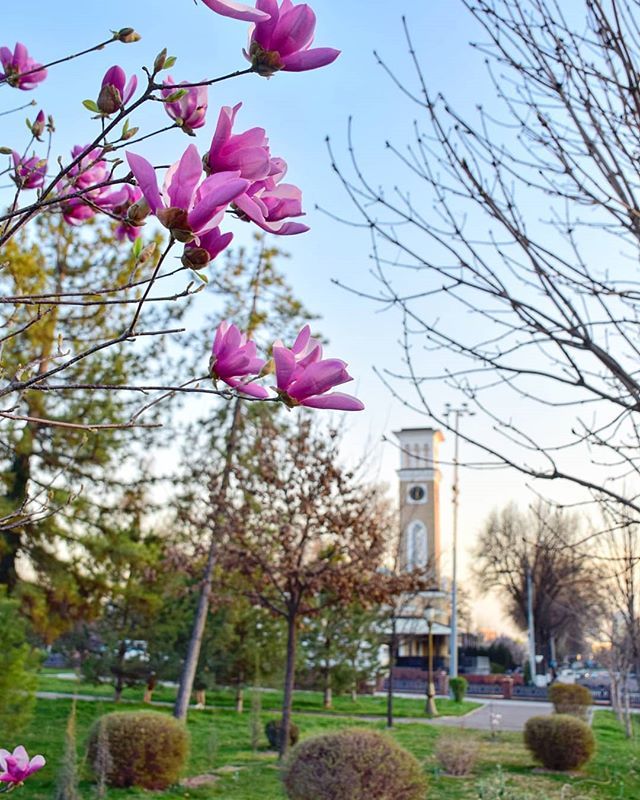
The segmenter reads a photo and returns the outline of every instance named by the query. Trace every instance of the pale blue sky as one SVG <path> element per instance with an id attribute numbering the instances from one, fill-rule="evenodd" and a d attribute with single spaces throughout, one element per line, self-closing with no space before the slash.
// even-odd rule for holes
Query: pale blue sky
<path id="1" fill-rule="evenodd" d="M 375 62 L 372 52 L 374 48 L 404 76 L 411 74 L 400 18 L 406 16 L 430 86 L 444 92 L 460 107 L 471 110 L 476 102 L 491 102 L 491 93 L 481 59 L 466 43 L 479 34 L 474 23 L 458 0 L 316 0 L 312 3 L 318 18 L 316 45 L 339 47 L 343 52 L 335 65 L 303 74 L 278 74 L 269 81 L 252 74 L 211 88 L 209 96 L 209 123 L 196 140 L 202 150 L 209 141 L 219 106 L 244 101 L 237 130 L 260 124 L 268 130 L 272 151 L 289 161 L 288 179 L 302 187 L 310 233 L 278 241 L 292 254 L 286 268 L 295 290 L 310 308 L 323 316 L 319 326 L 331 342 L 327 353 L 347 360 L 368 410 L 351 418 L 347 444 L 354 452 L 401 427 L 429 424 L 394 401 L 372 372 L 373 364 L 393 368 L 400 358 L 398 315 L 393 311 L 381 314 L 373 304 L 356 298 L 331 283 L 332 278 L 369 289 L 368 233 L 345 227 L 316 211 L 315 204 L 353 218 L 352 209 L 329 165 L 324 139 L 328 133 L 339 156 L 346 159 L 346 129 L 348 116 L 353 115 L 354 135 L 362 165 L 373 181 L 393 185 L 394 165 L 385 153 L 384 141 L 409 142 L 416 108 L 399 93 Z M 57 120 L 54 154 L 66 155 L 72 145 L 86 143 L 94 134 L 96 124 L 80 104 L 83 99 L 96 97 L 103 72 L 117 62 L 130 73 L 151 62 L 163 45 L 179 59 L 171 72 L 176 81 L 212 77 L 246 65 L 240 51 L 246 41 L 247 24 L 220 17 L 192 0 L 111 0 L 107 4 L 74 0 L 36 0 L 30 4 L 2 3 L 2 45 L 23 41 L 36 59 L 46 62 L 99 41 L 110 30 L 132 25 L 144 36 L 136 45 L 113 44 L 103 51 L 53 69 L 48 80 L 35 93 L 2 92 L 2 104 L 32 97 Z M 521 491 L 522 480 L 501 473 L 496 493 L 496 473 L 463 474 L 461 542 L 466 547 L 489 509 Z M 177 130 L 136 146 L 134 150 L 159 163 L 173 162 L 191 141 Z M 376 470 L 381 478 L 392 482 L 398 454 L 387 445 L 378 449 Z M 12 137 L 24 133 L 9 117 L 3 123 L 2 145 L 20 146 Z M 444 467 L 443 530 L 448 537 L 450 468 Z M 155 119 L 159 128 L 166 120 L 160 105 L 142 117 L 146 131 Z M 432 389 L 437 407 L 453 399 L 435 384 Z M 237 241 L 249 240 L 249 226 L 236 225 Z M 444 444 L 443 459 L 452 459 L 451 441 Z M 479 619 L 487 624 L 491 610 Z"/>

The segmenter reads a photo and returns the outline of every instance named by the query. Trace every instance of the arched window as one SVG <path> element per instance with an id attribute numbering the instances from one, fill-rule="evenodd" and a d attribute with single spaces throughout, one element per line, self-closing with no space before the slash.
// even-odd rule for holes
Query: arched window
<path id="1" fill-rule="evenodd" d="M 417 520 L 410 523 L 406 532 L 406 561 L 408 570 L 423 568 L 427 566 L 428 561 L 427 532 L 425 524 Z"/>

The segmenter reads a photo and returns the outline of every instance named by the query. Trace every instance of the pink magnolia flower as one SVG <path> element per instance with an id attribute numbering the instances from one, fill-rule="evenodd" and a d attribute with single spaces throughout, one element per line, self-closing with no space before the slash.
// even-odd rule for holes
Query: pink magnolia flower
<path id="1" fill-rule="evenodd" d="M 187 133 L 191 135 L 195 129 L 204 126 L 208 102 L 207 86 L 199 86 L 195 87 L 187 87 L 185 95 L 177 100 L 163 104 L 168 115 Z M 164 81 L 165 88 L 161 91 L 164 98 L 171 97 L 185 82 L 176 85 L 170 75 Z"/>
<path id="2" fill-rule="evenodd" d="M 96 204 L 102 210 L 109 213 L 113 217 L 118 217 L 119 221 L 114 231 L 117 240 L 122 242 L 125 238 L 132 242 L 141 235 L 141 227 L 144 223 L 144 216 L 139 220 L 134 212 L 130 213 L 130 208 L 141 201 L 142 193 L 139 188 L 126 184 L 115 190 L 101 194 L 96 198 Z"/>
<path id="3" fill-rule="evenodd" d="M 62 202 L 63 217 L 68 224 L 78 225 L 94 217 L 101 200 L 109 191 L 109 187 L 102 187 L 98 185 L 109 180 L 110 174 L 109 165 L 103 158 L 103 152 L 99 147 L 87 151 L 87 146 L 76 145 L 72 149 L 72 161 L 81 156 L 77 164 L 72 167 L 59 185 L 59 195 Z M 83 195 L 76 197 L 67 197 L 76 193 L 81 190 Z"/>
<path id="4" fill-rule="evenodd" d="M 280 70 L 289 71 L 303 71 L 318 68 L 332 63 L 341 52 L 332 48 L 310 48 L 314 38 L 316 19 L 314 12 L 307 4 L 294 5 L 292 0 L 281 0 L 280 7 L 277 0 L 256 0 L 255 8 L 227 0 L 203 0 L 208 7 L 221 15 L 255 23 L 250 33 L 249 52 L 245 54 L 257 73 L 267 77 Z"/>
<path id="5" fill-rule="evenodd" d="M 302 223 L 287 221 L 288 217 L 295 217 L 304 215 L 302 208 L 302 191 L 294 184 L 280 183 L 287 170 L 286 162 L 280 158 L 271 160 L 273 173 L 263 180 L 252 183 L 248 190 L 233 202 L 240 216 L 252 221 L 265 231 L 280 235 L 294 235 L 308 231 L 309 227 Z"/>
<path id="6" fill-rule="evenodd" d="M 109 180 L 109 167 L 107 161 L 103 157 L 104 154 L 101 148 L 97 147 L 87 151 L 87 146 L 76 145 L 72 149 L 71 153 L 73 162 L 80 156 L 82 156 L 78 162 L 68 172 L 65 180 L 77 188 L 82 189 L 86 189 Z"/>
<path id="7" fill-rule="evenodd" d="M 96 103 L 100 111 L 107 116 L 119 110 L 126 104 L 133 94 L 137 86 L 137 76 L 132 76 L 127 84 L 125 71 L 119 65 L 114 65 L 108 69 L 103 78 L 100 92 L 97 99 Z"/>
<path id="8" fill-rule="evenodd" d="M 346 370 L 347 365 L 344 361 L 337 359 L 322 359 L 322 348 L 319 342 L 311 337 L 308 324 L 299 333 L 293 346 L 289 349 L 277 340 L 273 347 L 273 356 L 275 367 L 278 394 L 283 402 L 290 407 L 301 405 L 309 407 L 350 411 L 363 410 L 364 404 L 355 397 L 339 392 L 328 393 L 331 388 L 353 380 Z"/>
<path id="9" fill-rule="evenodd" d="M 209 368 L 214 381 L 221 380 L 228 385 L 247 395 L 261 399 L 268 397 L 268 392 L 265 388 L 250 380 L 250 376 L 255 376 L 259 374 L 265 364 L 264 360 L 257 357 L 255 343 L 247 338 L 247 334 L 241 333 L 236 324 L 231 324 L 227 321 L 223 321 L 216 331 Z"/>
<path id="10" fill-rule="evenodd" d="M 256 127 L 239 134 L 233 134 L 232 129 L 237 114 L 243 103 L 239 103 L 233 107 L 225 106 L 220 109 L 217 125 L 208 153 L 204 157 L 204 165 L 208 173 L 213 173 L 225 170 L 239 170 L 242 177 L 251 180 L 265 179 L 271 172 L 271 160 L 268 139 L 264 129 Z"/>
<path id="11" fill-rule="evenodd" d="M 244 4 L 236 2 L 233 0 L 203 0 L 204 4 L 214 11 L 224 16 L 245 21 L 256 22 L 268 19 L 270 15 L 262 11 Z"/>
<path id="12" fill-rule="evenodd" d="M 0 83 L 5 82 L 11 86 L 23 90 L 32 90 L 47 77 L 47 70 L 29 56 L 26 48 L 23 44 L 18 42 L 15 46 L 13 53 L 6 47 L 0 47 L 0 62 L 4 71 L 0 75 Z"/>
<path id="13" fill-rule="evenodd" d="M 47 160 L 36 156 L 35 155 L 29 158 L 20 156 L 16 151 L 12 151 L 12 156 L 14 164 L 14 171 L 13 179 L 19 188 L 29 189 L 33 189 L 42 187 L 46 178 L 47 164 Z"/>
<path id="14" fill-rule="evenodd" d="M 45 758 L 41 755 L 37 755 L 30 759 L 24 746 L 18 745 L 11 754 L 7 749 L 0 749 L 0 782 L 12 784 L 20 784 L 32 774 L 44 767 L 46 763 Z"/>
<path id="15" fill-rule="evenodd" d="M 278 7 L 278 0 L 257 0 L 256 7 L 271 17 L 267 20 L 257 22 L 251 31 L 249 49 L 245 55 L 252 64 L 256 72 L 267 77 L 280 70 L 289 71 L 305 71 L 331 64 L 339 55 L 341 51 L 331 48 L 311 48 L 315 32 L 316 18 L 312 9 L 306 4 L 294 5 L 292 0 L 283 0 Z"/>
<path id="16" fill-rule="evenodd" d="M 177 240 L 182 242 L 199 241 L 199 236 L 218 226 L 229 203 L 247 189 L 249 182 L 239 177 L 239 171 L 226 171 L 207 177 L 200 183 L 203 170 L 202 162 L 195 145 L 190 145 L 178 162 L 170 167 L 166 174 L 162 190 L 159 189 L 153 166 L 143 157 L 127 152 L 128 163 L 152 212 Z"/>
<path id="17" fill-rule="evenodd" d="M 95 208 L 85 202 L 79 197 L 72 197 L 62 203 L 62 214 L 63 218 L 67 224 L 74 225 L 80 225 L 94 217 L 97 212 Z"/>
<path id="18" fill-rule="evenodd" d="M 206 266 L 219 255 L 222 251 L 228 247 L 233 238 L 233 234 L 229 232 L 225 233 L 221 233 L 219 227 L 216 227 L 199 236 L 199 244 L 192 242 L 186 244 L 181 260 L 184 266 L 190 269 L 198 270 Z"/>
<path id="19" fill-rule="evenodd" d="M 240 218 L 253 222 L 268 232 L 284 235 L 301 233 L 309 230 L 308 226 L 298 223 L 285 221 L 288 217 L 303 216 L 301 191 L 291 183 L 278 185 L 286 173 L 287 165 L 283 159 L 271 157 L 268 140 L 264 129 L 255 127 L 237 135 L 232 133 L 235 118 L 242 105 L 240 102 L 237 106 L 221 108 L 216 129 L 208 152 L 204 157 L 203 162 L 207 173 L 215 173 L 221 170 L 238 169 L 242 177 L 252 181 L 247 190 L 236 198 L 233 205 Z"/>

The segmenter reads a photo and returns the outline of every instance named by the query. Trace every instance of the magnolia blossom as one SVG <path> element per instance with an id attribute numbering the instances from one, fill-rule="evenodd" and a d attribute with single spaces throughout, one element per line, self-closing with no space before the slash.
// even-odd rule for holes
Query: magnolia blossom
<path id="1" fill-rule="evenodd" d="M 167 113 L 186 133 L 190 134 L 196 129 L 204 126 L 208 102 L 207 86 L 191 86 L 183 90 L 187 93 L 175 101 L 163 103 Z M 165 78 L 162 94 L 164 98 L 171 97 L 185 82 L 176 85 L 171 76 Z"/>
<path id="2" fill-rule="evenodd" d="M 137 78 L 134 74 L 127 84 L 126 75 L 123 69 L 119 65 L 114 65 L 108 69 L 103 78 L 101 89 L 96 102 L 99 110 L 105 115 L 109 115 L 121 109 L 128 101 L 132 96 L 137 86 Z"/>
<path id="3" fill-rule="evenodd" d="M 242 3 L 234 2 L 234 0 L 203 0 L 204 4 L 214 11 L 224 16 L 245 21 L 254 22 L 258 22 L 269 18 L 269 14 L 262 11 Z"/>
<path id="4" fill-rule="evenodd" d="M 41 755 L 37 755 L 30 759 L 24 746 L 18 745 L 11 754 L 7 749 L 0 748 L 0 782 L 11 784 L 20 784 L 32 774 L 44 767 L 46 763 L 45 758 Z"/>
<path id="5" fill-rule="evenodd" d="M 68 224 L 77 225 L 89 220 L 95 215 L 102 198 L 109 192 L 109 188 L 98 185 L 109 180 L 110 174 L 109 165 L 103 157 L 103 152 L 99 147 L 87 151 L 87 146 L 76 145 L 72 149 L 72 161 L 81 156 L 77 164 L 72 167 L 59 185 L 59 195 L 62 202 L 63 217 Z M 80 191 L 84 192 L 80 197 L 68 197 Z"/>
<path id="6" fill-rule="evenodd" d="M 8 47 L 0 47 L 0 62 L 4 71 L 0 75 L 0 83 L 7 82 L 10 86 L 23 90 L 32 90 L 47 77 L 47 70 L 39 63 L 30 57 L 25 46 L 18 42 L 15 46 L 13 53 Z"/>
<path id="7" fill-rule="evenodd" d="M 252 181 L 247 190 L 236 198 L 233 205 L 240 218 L 252 221 L 268 232 L 283 235 L 302 233 L 310 229 L 305 224 L 284 221 L 288 218 L 303 215 L 301 189 L 291 184 L 279 184 L 288 169 L 284 159 L 271 157 L 268 139 L 264 129 L 256 127 L 235 135 L 232 131 L 236 116 L 242 105 L 240 103 L 233 107 L 223 107 L 220 112 L 216 129 L 208 152 L 203 159 L 205 169 L 210 173 L 231 169 L 238 169 L 242 177 Z"/>
<path id="8" fill-rule="evenodd" d="M 16 151 L 12 151 L 12 156 L 14 164 L 14 172 L 13 179 L 17 186 L 24 189 L 33 189 L 42 187 L 45 180 L 47 168 L 47 160 L 36 156 L 28 157 L 30 158 L 20 156 Z"/>
<path id="9" fill-rule="evenodd" d="M 294 184 L 280 183 L 287 170 L 286 162 L 282 159 L 272 159 L 272 166 L 278 171 L 261 181 L 254 182 L 247 191 L 241 195 L 233 202 L 241 217 L 249 219 L 266 231 L 280 235 L 293 235 L 308 231 L 309 227 L 302 223 L 287 221 L 287 218 L 305 215 L 302 209 L 302 191 Z"/>
<path id="10" fill-rule="evenodd" d="M 142 198 L 142 191 L 137 187 L 126 184 L 113 191 L 102 193 L 96 198 L 96 204 L 102 210 L 109 213 L 113 217 L 118 217 L 119 221 L 114 231 L 116 239 L 121 242 L 127 239 L 132 242 L 141 235 L 141 227 L 144 223 L 144 216 L 138 218 L 135 211 L 130 212 L 131 208 L 137 204 Z"/>
<path id="11" fill-rule="evenodd" d="M 341 52 L 332 48 L 310 48 L 314 38 L 316 19 L 314 12 L 307 4 L 294 5 L 293 0 L 282 0 L 279 6 L 277 0 L 256 0 L 255 8 L 229 0 L 203 0 L 208 7 L 221 15 L 255 23 L 250 32 L 249 52 L 244 54 L 252 64 L 255 71 L 267 77 L 280 70 L 289 71 L 303 71 L 318 68 L 332 63 Z"/>
<path id="12" fill-rule="evenodd" d="M 239 171 L 226 171 L 207 177 L 200 183 L 203 170 L 202 162 L 195 145 L 190 145 L 178 162 L 170 167 L 166 174 L 162 190 L 159 189 L 153 166 L 141 156 L 127 152 L 128 163 L 152 212 L 164 226 L 170 230 L 175 239 L 182 242 L 198 241 L 201 235 L 218 226 L 229 203 L 247 189 L 249 182 L 239 177 Z"/>
<path id="13" fill-rule="evenodd" d="M 272 168 L 268 139 L 263 128 L 255 127 L 234 135 L 232 131 L 236 116 L 243 104 L 239 103 L 233 107 L 225 106 L 220 109 L 216 128 L 209 150 L 204 157 L 204 164 L 208 174 L 225 170 L 239 170 L 242 177 L 251 180 L 265 179 L 271 172 Z"/>
<path id="14" fill-rule="evenodd" d="M 300 331 L 292 348 L 286 348 L 279 340 L 273 345 L 273 353 L 278 393 L 282 401 L 290 407 L 301 405 L 309 407 L 350 411 L 363 410 L 364 404 L 355 397 L 339 392 L 327 393 L 334 387 L 353 380 L 346 370 L 347 365 L 344 361 L 337 359 L 322 359 L 322 347 L 319 342 L 311 337 L 308 324 Z"/>
<path id="15" fill-rule="evenodd" d="M 248 339 L 247 335 L 241 332 L 235 324 L 223 321 L 216 331 L 209 368 L 214 381 L 219 379 L 228 385 L 244 394 L 260 399 L 264 399 L 269 395 L 265 388 L 250 380 L 250 376 L 259 375 L 266 361 L 257 357 L 255 343 Z"/>
<path id="16" fill-rule="evenodd" d="M 278 0 L 257 0 L 256 7 L 270 16 L 269 20 L 257 22 L 251 32 L 249 50 L 245 55 L 251 62 L 258 73 L 267 77 L 279 70 L 290 71 L 304 71 L 321 67 L 332 63 L 341 52 L 332 48 L 311 48 L 315 34 L 316 18 L 312 9 L 306 4 L 294 5 L 292 0 L 283 0 L 278 7 Z"/>
<path id="17" fill-rule="evenodd" d="M 222 251 L 228 247 L 233 238 L 233 234 L 229 232 L 222 234 L 218 226 L 199 236 L 199 243 L 191 242 L 186 244 L 181 260 L 184 266 L 190 269 L 198 270 L 208 265 L 210 261 L 214 260 Z"/>

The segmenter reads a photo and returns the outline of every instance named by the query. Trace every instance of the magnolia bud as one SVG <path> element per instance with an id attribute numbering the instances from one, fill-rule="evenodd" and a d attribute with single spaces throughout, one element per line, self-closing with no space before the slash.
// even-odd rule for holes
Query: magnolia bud
<path id="1" fill-rule="evenodd" d="M 196 247 L 185 247 L 183 254 L 181 258 L 181 262 L 185 267 L 196 271 L 207 266 L 210 261 L 209 253 L 204 248 Z"/>
<path id="2" fill-rule="evenodd" d="M 121 29 L 114 34 L 114 38 L 119 41 L 125 43 L 132 43 L 140 40 L 141 36 L 134 29 L 130 27 L 126 27 Z"/>
<path id="3" fill-rule="evenodd" d="M 106 115 L 109 115 L 117 111 L 121 108 L 123 103 L 121 93 L 116 87 L 111 84 L 107 84 L 101 88 L 96 104 L 100 112 Z"/>
<path id="4" fill-rule="evenodd" d="M 31 132 L 36 139 L 41 140 L 41 137 L 45 129 L 45 118 L 44 113 L 41 109 L 33 123 L 28 123 Z"/>
<path id="5" fill-rule="evenodd" d="M 145 219 L 150 213 L 150 208 L 147 202 L 143 197 L 140 200 L 130 205 L 127 211 L 127 221 L 134 226 L 139 226 L 143 224 Z"/>
<path id="6" fill-rule="evenodd" d="M 156 57 L 154 61 L 154 72 L 157 72 L 163 69 L 167 58 L 167 49 L 163 47 L 163 49 Z"/>

